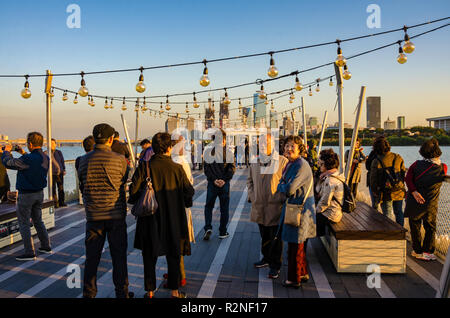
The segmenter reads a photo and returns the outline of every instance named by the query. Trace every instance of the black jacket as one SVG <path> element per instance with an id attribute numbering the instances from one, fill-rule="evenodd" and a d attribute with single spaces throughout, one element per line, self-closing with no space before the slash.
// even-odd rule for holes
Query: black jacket
<path id="1" fill-rule="evenodd" d="M 235 163 L 226 163 L 226 151 L 225 147 L 223 152 L 224 156 L 223 163 L 216 163 L 218 162 L 208 163 L 205 160 L 204 168 L 204 172 L 207 178 L 208 182 L 213 182 L 218 179 L 220 179 L 228 183 L 232 178 L 234 174 L 235 170 Z M 214 156 L 214 149 L 211 154 Z"/>
<path id="2" fill-rule="evenodd" d="M 126 161 L 123 156 L 111 151 L 111 148 L 105 145 L 95 144 L 94 150 L 79 158 L 77 171 L 80 184 L 80 189 L 82 193 L 85 206 L 86 216 L 88 221 L 99 221 L 125 218 L 127 209 L 126 201 L 125 186 L 128 177 L 129 169 Z"/>
<path id="3" fill-rule="evenodd" d="M 124 156 L 125 156 L 126 159 L 130 159 L 130 152 L 128 148 L 127 144 L 123 143 L 118 140 L 114 140 L 112 145 L 111 147 L 112 151 L 120 154 Z"/>

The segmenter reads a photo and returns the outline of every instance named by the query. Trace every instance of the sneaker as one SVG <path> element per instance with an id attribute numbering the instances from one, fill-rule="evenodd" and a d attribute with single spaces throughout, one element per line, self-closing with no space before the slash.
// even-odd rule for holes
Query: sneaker
<path id="1" fill-rule="evenodd" d="M 263 259 L 259 261 L 254 263 L 254 267 L 257 268 L 262 268 L 270 266 L 268 265 L 270 264 Z"/>
<path id="2" fill-rule="evenodd" d="M 38 247 L 39 252 L 46 254 L 52 254 L 52 249 L 50 248 L 44 248 L 40 247 L 39 249 Z"/>
<path id="3" fill-rule="evenodd" d="M 17 255 L 16 260 L 21 261 L 26 261 L 35 260 L 36 258 L 35 254 L 23 254 L 18 256 Z"/>
<path id="4" fill-rule="evenodd" d="M 229 237 L 229 233 L 227 232 L 223 234 L 220 234 L 219 237 L 220 239 L 224 239 L 228 237 Z"/>
<path id="5" fill-rule="evenodd" d="M 426 261 L 430 260 L 429 257 L 428 258 L 425 254 L 424 256 L 425 253 L 421 254 L 415 253 L 413 250 L 411 254 L 411 255 L 417 259 L 421 260 L 425 260 Z"/>
<path id="6" fill-rule="evenodd" d="M 428 258 L 428 259 L 433 261 L 437 260 L 437 257 L 432 253 L 428 253 L 424 252 L 423 255 Z"/>
<path id="7" fill-rule="evenodd" d="M 277 279 L 279 276 L 280 270 L 274 269 L 271 268 L 269 271 L 268 278 L 275 279 Z"/>
<path id="8" fill-rule="evenodd" d="M 301 283 L 306 282 L 308 281 L 310 277 L 309 276 L 307 273 L 306 275 L 302 276 L 301 277 Z"/>
<path id="9" fill-rule="evenodd" d="M 213 230 L 209 229 L 207 230 L 206 230 L 204 235 L 203 240 L 207 241 L 209 240 L 212 233 L 212 231 Z"/>

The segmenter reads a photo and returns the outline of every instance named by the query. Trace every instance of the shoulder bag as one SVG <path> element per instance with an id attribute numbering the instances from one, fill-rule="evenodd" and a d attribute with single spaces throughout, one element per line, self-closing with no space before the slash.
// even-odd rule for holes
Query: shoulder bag
<path id="1" fill-rule="evenodd" d="M 142 163 L 146 165 L 146 171 L 147 175 L 145 189 L 141 194 L 137 202 L 133 206 L 130 213 L 136 217 L 141 217 L 150 216 L 156 213 L 158 206 L 157 200 L 156 199 L 155 192 L 152 186 L 152 183 L 150 175 L 149 166 L 149 160 Z"/>
<path id="2" fill-rule="evenodd" d="M 305 195 L 302 204 L 298 205 L 299 204 L 290 204 L 286 199 L 286 206 L 285 213 L 284 224 L 290 225 L 295 227 L 299 227 L 300 226 L 301 216 L 306 200 L 307 199 L 312 188 L 313 183 L 312 179 L 311 182 Z"/>

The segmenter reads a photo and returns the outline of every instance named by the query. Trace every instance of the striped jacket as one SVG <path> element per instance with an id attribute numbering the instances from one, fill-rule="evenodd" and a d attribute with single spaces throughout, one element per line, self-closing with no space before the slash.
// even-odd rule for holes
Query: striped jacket
<path id="1" fill-rule="evenodd" d="M 80 183 L 80 189 L 82 193 L 85 206 L 87 221 L 100 221 L 125 218 L 127 209 L 126 201 L 125 186 L 128 176 L 128 167 L 127 162 L 124 156 L 111 151 L 111 148 L 105 145 L 96 144 L 93 150 L 80 158 L 77 170 Z"/>

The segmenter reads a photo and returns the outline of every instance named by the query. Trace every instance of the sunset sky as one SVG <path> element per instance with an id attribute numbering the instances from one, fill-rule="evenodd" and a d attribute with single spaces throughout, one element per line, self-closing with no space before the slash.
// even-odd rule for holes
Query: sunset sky
<path id="1" fill-rule="evenodd" d="M 1 2 L 0 7 L 0 74 L 42 74 L 48 69 L 55 73 L 105 70 L 180 63 L 277 50 L 373 33 L 450 16 L 450 0 L 343 1 L 246 0 L 204 1 L 185 0 L 147 1 L 28 0 Z M 353 77 L 344 83 L 345 122 L 354 123 L 354 112 L 362 85 L 367 87 L 366 96 L 381 96 L 382 110 L 382 121 L 402 115 L 406 117 L 406 126 L 427 125 L 425 118 L 450 115 L 450 35 L 448 27 L 413 40 L 416 48 L 404 65 L 397 64 L 398 47 L 394 46 L 347 61 Z M 44 78 L 30 78 L 31 99 L 25 100 L 19 95 L 24 83 L 24 78 L 7 79 L 0 78 L 0 133 L 13 138 L 23 138 L 29 130 L 45 131 Z M 104 110 L 104 100 L 97 100 L 94 108 L 87 105 L 87 98 L 79 98 L 79 104 L 73 105 L 72 98 L 62 103 L 61 93 L 57 91 L 53 105 L 53 136 L 62 139 L 81 139 L 90 134 L 95 123 L 106 122 L 116 127 L 123 137 L 120 103 L 115 104 L 115 110 Z M 202 90 L 199 81 L 203 69 L 202 65 L 145 71 L 146 95 L 161 95 Z M 267 78 L 269 55 L 253 58 L 208 64 L 211 88 L 218 88 Z M 281 75 L 332 61 L 336 58 L 336 45 L 330 45 L 311 49 L 277 54 L 273 57 Z M 135 89 L 140 72 L 85 76 L 86 84 L 92 94 L 112 96 L 139 96 Z M 337 119 L 335 88 L 323 83 L 320 92 L 309 97 L 306 90 L 296 93 L 295 106 L 304 95 L 308 115 L 322 118 L 324 111 L 329 110 L 329 123 L 333 124 Z M 376 37 L 341 44 L 345 57 L 402 39 L 403 31 Z M 145 114 L 141 122 L 140 137 L 150 136 L 164 129 L 164 119 L 154 119 Z M 71 2 L 81 7 L 81 29 L 71 29 L 66 26 L 66 8 Z M 369 14 L 365 9 L 373 3 L 381 7 L 381 29 L 369 29 L 366 23 Z M 332 66 L 301 74 L 300 81 L 305 83 L 334 74 Z M 80 85 L 80 76 L 55 78 L 53 85 L 77 91 Z M 295 79 L 291 77 L 263 85 L 268 93 L 293 86 Z M 230 98 L 252 95 L 260 86 L 254 85 L 228 91 Z M 134 108 L 130 103 L 125 115 L 130 129 L 134 132 L 135 118 Z M 409 30 L 410 36 L 449 22 L 447 21 Z M 291 108 L 287 98 L 275 101 L 275 107 L 279 110 Z M 173 98 L 172 101 L 192 101 L 192 96 Z M 185 105 L 172 106 L 172 110 L 184 112 Z M 361 125 L 366 125 L 366 113 L 364 108 Z M 205 100 L 206 94 L 196 96 L 200 100 Z M 235 108 L 238 102 L 233 102 L 230 107 Z"/>

